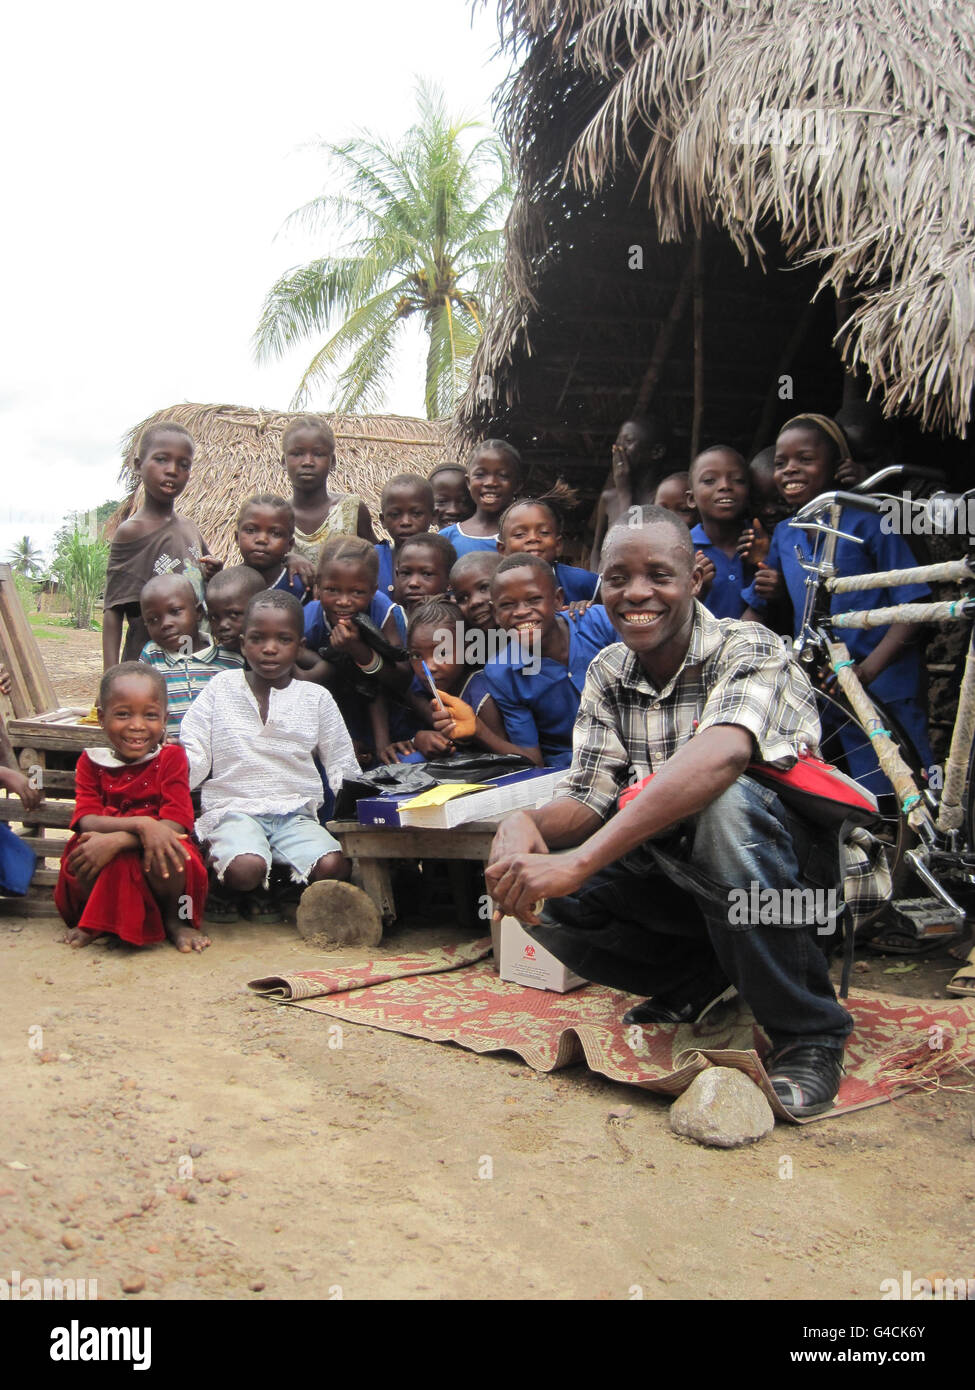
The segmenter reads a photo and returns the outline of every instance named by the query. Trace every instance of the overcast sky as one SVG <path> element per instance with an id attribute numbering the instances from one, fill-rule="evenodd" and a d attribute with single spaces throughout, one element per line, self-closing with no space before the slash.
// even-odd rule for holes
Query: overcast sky
<path id="1" fill-rule="evenodd" d="M 66 512 L 118 496 L 119 441 L 131 426 L 160 408 L 187 400 L 286 409 L 311 345 L 280 364 L 257 368 L 250 342 L 264 294 L 281 272 L 328 249 L 301 234 L 280 232 L 287 213 L 321 191 L 324 165 L 314 140 L 337 141 L 359 129 L 395 138 L 413 121 L 415 80 L 422 75 L 441 82 L 451 110 L 489 118 L 491 97 L 508 64 L 493 57 L 497 39 L 493 5 L 472 20 L 469 0 L 372 0 L 367 4 L 169 0 L 165 6 L 56 0 L 48 5 L 7 7 L 4 22 L 5 71 L 1 91 L 5 209 L 0 235 L 4 284 L 0 379 L 3 462 L 0 507 L 0 558 L 25 533 L 44 548 Z M 407 354 L 387 403 L 392 412 L 422 415 L 422 358 Z"/>

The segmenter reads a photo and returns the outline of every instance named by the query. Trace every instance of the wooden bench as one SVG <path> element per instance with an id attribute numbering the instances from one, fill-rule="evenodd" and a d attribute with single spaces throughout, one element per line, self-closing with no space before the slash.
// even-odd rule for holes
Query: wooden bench
<path id="1" fill-rule="evenodd" d="M 488 820 L 461 824 L 450 829 L 362 825 L 356 821 L 330 821 L 327 827 L 339 841 L 343 852 L 353 863 L 353 879 L 369 896 L 378 908 L 384 927 L 389 926 L 397 916 L 392 883 L 391 863 L 398 860 L 445 860 L 459 868 L 458 860 L 486 863 L 498 822 Z M 465 886 L 457 877 L 452 882 L 455 902 L 463 901 Z"/>
<path id="2" fill-rule="evenodd" d="M 18 797 L 0 796 L 0 821 L 22 825 L 22 837 L 39 859 L 27 897 L 0 897 L 0 916 L 57 916 L 52 896 L 61 852 L 66 842 L 75 802 L 75 766 L 83 749 L 107 745 L 100 727 L 78 723 L 88 708 L 60 707 L 43 658 L 21 603 L 9 565 L 0 565 L 0 659 L 11 676 L 11 696 L 0 698 L 0 757 L 6 765 L 38 777 L 46 799 L 36 810 L 27 813 Z"/>

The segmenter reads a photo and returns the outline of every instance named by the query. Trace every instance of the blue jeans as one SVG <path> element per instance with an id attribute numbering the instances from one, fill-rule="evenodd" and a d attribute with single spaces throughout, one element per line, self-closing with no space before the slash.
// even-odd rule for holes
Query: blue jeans
<path id="1" fill-rule="evenodd" d="M 545 947 L 584 978 L 639 995 L 699 993 L 708 982 L 734 984 L 775 1047 L 798 1040 L 842 1050 L 853 1021 L 836 998 L 815 924 L 771 925 L 749 919 L 757 914 L 731 910 L 745 899 L 752 885 L 775 892 L 765 900 L 798 902 L 796 890 L 840 888 L 836 834 L 811 830 L 785 807 L 775 792 L 744 775 L 699 815 L 594 876 L 575 895 L 547 901 L 540 916 L 543 926 L 529 929 Z"/>

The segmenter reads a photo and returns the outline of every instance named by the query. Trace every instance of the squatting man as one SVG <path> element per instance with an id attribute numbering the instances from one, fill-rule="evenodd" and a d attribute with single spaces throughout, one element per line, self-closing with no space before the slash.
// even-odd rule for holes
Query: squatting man
<path id="1" fill-rule="evenodd" d="M 792 1115 L 809 1116 L 829 1108 L 838 1090 L 844 1045 L 853 1022 L 836 997 L 813 921 L 769 923 L 751 914 L 729 914 L 729 894 L 754 882 L 765 890 L 787 893 L 834 881 L 839 855 L 771 790 L 745 773 L 753 759 L 787 769 L 801 747 L 818 748 L 820 729 L 812 687 L 774 634 L 759 624 L 715 618 L 696 600 L 703 581 L 687 528 L 673 512 L 646 506 L 640 526 L 618 525 L 609 530 L 601 555 L 602 603 L 621 640 L 596 655 L 589 670 L 573 735 L 573 761 L 555 799 L 539 809 L 508 814 L 497 831 L 487 871 L 487 886 L 499 911 L 513 915 L 560 960 L 586 979 L 649 997 L 623 1016 L 627 1024 L 692 1022 L 735 987 L 773 1044 L 765 1065 L 777 1095 Z M 621 790 L 652 773 L 652 781 L 618 811 Z"/>

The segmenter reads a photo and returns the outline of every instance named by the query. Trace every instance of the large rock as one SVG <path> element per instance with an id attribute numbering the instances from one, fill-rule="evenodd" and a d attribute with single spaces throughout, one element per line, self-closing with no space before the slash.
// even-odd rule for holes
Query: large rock
<path id="1" fill-rule="evenodd" d="M 698 1075 L 687 1089 L 671 1106 L 670 1125 L 673 1132 L 689 1137 L 705 1145 L 730 1148 L 758 1141 L 773 1131 L 775 1121 L 774 1114 L 763 1093 L 745 1074 L 732 1068 L 712 1067 Z"/>

